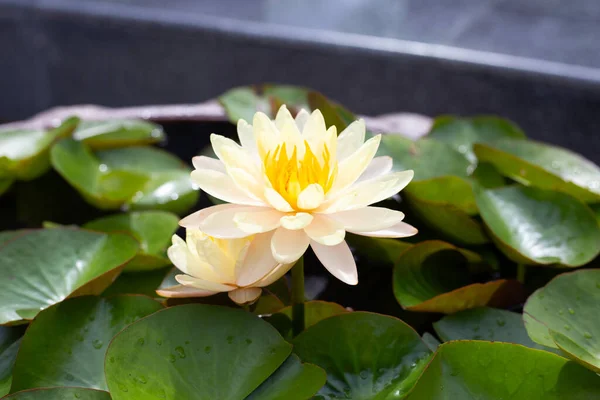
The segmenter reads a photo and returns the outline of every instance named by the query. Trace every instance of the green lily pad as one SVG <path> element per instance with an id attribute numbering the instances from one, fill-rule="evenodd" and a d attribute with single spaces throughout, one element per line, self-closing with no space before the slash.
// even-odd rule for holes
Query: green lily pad
<path id="1" fill-rule="evenodd" d="M 337 315 L 348 313 L 350 311 L 338 304 L 331 302 L 315 300 L 305 302 L 304 304 L 305 324 L 304 322 L 305 330 L 324 319 Z M 279 310 L 273 315 L 265 319 L 274 326 L 280 333 L 283 337 L 289 340 L 293 338 L 292 327 L 292 306 L 288 306 Z"/>
<path id="2" fill-rule="evenodd" d="M 39 313 L 28 329 L 24 337 L 14 366 L 11 392 L 34 388 L 62 386 L 73 386 L 107 390 L 104 374 L 104 359 L 108 345 L 114 336 L 125 327 L 140 318 L 162 309 L 161 304 L 146 296 L 117 296 L 106 298 L 86 296 L 71 299 L 55 305 Z"/>
<path id="3" fill-rule="evenodd" d="M 272 386 L 287 394 L 292 387 L 303 387 L 303 393 L 315 394 L 325 381 L 324 373 L 318 374 L 312 366 L 303 372 L 285 365 L 280 368 L 291 352 L 292 346 L 283 340 L 274 328 L 254 315 L 238 309 L 198 304 L 189 304 L 170 308 L 158 312 L 127 327 L 113 339 L 108 350 L 105 367 L 107 381 L 113 400 L 146 400 L 161 399 L 168 400 L 191 399 L 203 400 L 224 399 L 244 399 L 272 376 Z M 283 398 L 304 399 L 308 397 L 297 395 Z M 263 388 L 266 392 L 273 396 L 271 390 Z"/>
<path id="4" fill-rule="evenodd" d="M 295 354 L 291 354 L 277 370 L 244 400 L 271 400 L 296 399 L 298 400 L 311 399 L 317 389 L 316 384 L 306 385 L 305 382 L 319 382 L 321 387 L 324 383 L 326 378 L 325 373 L 321 368 L 311 364 L 302 364 L 299 358 Z"/>
<path id="5" fill-rule="evenodd" d="M 470 183 L 467 179 L 471 167 L 469 161 L 461 154 L 446 143 L 426 138 L 415 141 L 396 135 L 383 135 L 377 155 L 382 156 L 386 155 L 392 157 L 394 170 L 406 170 L 411 169 L 415 171 L 414 179 L 403 192 L 415 214 L 433 228 L 439 231 L 451 240 L 464 244 L 476 245 L 486 243 L 488 240 L 480 223 L 470 216 L 478 214 Z"/>
<path id="6" fill-rule="evenodd" d="M 481 187 L 488 189 L 491 189 L 505 186 L 506 182 L 505 178 L 501 175 L 493 165 L 485 162 L 479 162 L 476 168 L 471 176 L 471 182 L 474 182 Z"/>
<path id="7" fill-rule="evenodd" d="M 4 327 L 0 326 L 0 397 L 9 393 L 12 381 L 12 372 L 14 364 L 20 345 L 22 336 L 24 329 L 21 327 Z"/>
<path id="8" fill-rule="evenodd" d="M 527 264 L 558 264 L 569 267 L 575 267 L 583 265 L 594 259 L 600 252 L 600 229 L 593 213 L 587 206 L 576 199 L 564 193 L 549 191 L 531 187 L 509 186 L 496 189 L 476 191 L 476 197 L 482 218 L 499 248 L 510 258 L 516 262 Z"/>
<path id="9" fill-rule="evenodd" d="M 519 182 L 532 186 L 565 192 L 585 202 L 593 203 L 600 202 L 600 167 L 581 156 L 568 150 L 550 145 L 532 141 L 506 139 L 497 142 L 492 145 L 478 144 L 474 145 L 474 151 L 479 160 L 491 163 L 503 174 Z"/>
<path id="10" fill-rule="evenodd" d="M 0 269 L 3 277 L 0 281 L 0 324 L 4 324 L 33 319 L 40 311 L 71 296 L 87 294 L 98 294 L 105 290 L 121 271 L 123 267 L 137 252 L 138 244 L 131 236 L 122 234 L 110 234 L 67 228 L 52 228 L 54 229 L 25 231 L 0 246 Z"/>
<path id="11" fill-rule="evenodd" d="M 252 310 L 253 313 L 260 316 L 269 315 L 277 312 L 284 308 L 285 308 L 285 304 L 275 295 L 267 291 L 263 291 L 262 295 L 260 297 L 257 302 L 253 305 Z"/>
<path id="12" fill-rule="evenodd" d="M 409 194 L 411 198 L 434 205 L 447 206 L 451 206 L 460 211 L 470 216 L 478 215 L 477 205 L 473 194 L 471 184 L 465 179 L 455 176 L 444 176 L 415 182 L 411 182 L 403 194 Z"/>
<path id="13" fill-rule="evenodd" d="M 425 343 L 430 350 L 434 352 L 438 350 L 437 349 L 441 344 L 441 342 L 435 337 L 431 334 L 427 332 L 425 332 L 422 337 L 423 342 Z"/>
<path id="14" fill-rule="evenodd" d="M 471 217 L 478 214 L 477 207 L 471 185 L 467 180 L 456 176 L 445 176 L 410 183 L 403 193 L 411 208 L 419 218 L 454 242 L 467 245 L 477 245 L 489 242 L 481 223 Z"/>
<path id="15" fill-rule="evenodd" d="M 554 354 L 510 343 L 475 341 L 455 341 L 442 344 L 409 396 L 407 400 L 444 400 L 448 399 L 473 400 L 497 400 L 501 399 L 522 400 L 538 399 L 549 400 L 588 400 L 598 398 L 600 391 L 600 379 L 593 373 L 568 360 Z"/>
<path id="16" fill-rule="evenodd" d="M 519 303 L 523 297 L 523 289 L 517 281 L 500 279 L 484 283 L 475 283 L 471 281 L 469 269 L 469 260 L 459 249 L 452 245 L 441 241 L 424 241 L 405 251 L 397 261 L 394 268 L 393 283 L 394 293 L 401 306 L 407 310 L 425 312 L 437 312 L 449 314 L 468 309 L 486 306 L 496 306 L 501 307 Z"/>
<path id="17" fill-rule="evenodd" d="M 426 138 L 421 139 L 416 142 L 398 135 L 383 135 L 381 141 L 377 154 L 377 156 L 390 156 L 393 160 L 393 169 L 399 171 L 412 169 L 415 173 L 412 183 L 424 180 L 446 176 L 455 176 L 464 178 L 468 177 L 469 171 L 471 167 L 469 162 L 464 156 L 447 144 L 442 142 Z"/>
<path id="18" fill-rule="evenodd" d="M 598 305 L 600 301 L 600 269 L 589 269 L 560 275 L 530 296 L 525 305 L 523 317 L 529 336 L 536 342 L 545 346 L 561 349 L 566 355 L 590 369 L 600 373 L 600 321 L 598 317 Z"/>
<path id="19" fill-rule="evenodd" d="M 439 321 L 433 324 L 435 330 L 439 337 L 445 342 L 455 340 L 478 340 L 495 341 L 519 344 L 527 347 L 550 351 L 550 348 L 537 344 L 530 339 L 525 328 L 521 314 L 504 310 L 492 308 L 478 308 L 469 310 L 462 311 L 455 314 L 446 316 Z"/>
<path id="20" fill-rule="evenodd" d="M 219 96 L 219 101 L 223 106 L 230 121 L 235 124 L 239 119 L 243 119 L 252 124 L 254 114 L 259 111 L 263 112 L 271 118 L 274 118 L 280 106 L 286 104 L 291 111 L 297 111 L 303 108 L 308 110 L 308 94 L 309 90 L 304 88 L 286 85 L 258 85 L 234 88 Z"/>
<path id="21" fill-rule="evenodd" d="M 6 179 L 0 179 L 0 195 L 1 195 L 9 189 L 12 185 L 14 181 L 15 180 L 8 178 L 4 178 Z"/>
<path id="22" fill-rule="evenodd" d="M 477 163 L 477 159 L 473 151 L 473 144 L 478 143 L 494 143 L 499 140 L 507 138 L 522 139 L 526 137 L 522 130 L 512 122 L 505 119 L 492 116 L 478 116 L 470 118 L 464 118 L 453 116 L 443 116 L 435 118 L 430 132 L 427 137 L 447 143 L 467 158 L 472 163 Z"/>
<path id="23" fill-rule="evenodd" d="M 321 366 L 327 373 L 327 382 L 313 399 L 352 399 L 356 400 L 387 399 L 402 399 L 415 384 L 430 358 L 431 352 L 418 335 L 410 326 L 396 318 L 365 312 L 354 312 L 331 317 L 319 322 L 296 337 L 293 342 L 295 351 L 302 360 Z"/>
<path id="24" fill-rule="evenodd" d="M 386 266 L 393 265 L 396 260 L 404 251 L 413 246 L 411 243 L 409 243 L 394 239 L 382 238 L 376 238 L 346 233 L 346 240 L 356 253 L 357 254 L 364 257 L 369 260 L 370 265 L 377 266 L 377 265 Z"/>
<path id="25" fill-rule="evenodd" d="M 348 313 L 351 311 L 336 303 L 324 301 L 314 300 L 305 303 L 305 328 L 307 329 L 324 319 L 337 315 Z M 292 319 L 292 307 L 288 306 L 278 312 Z"/>
<path id="26" fill-rule="evenodd" d="M 99 151 L 94 154 L 83 144 L 71 139 L 65 139 L 53 146 L 51 153 L 52 165 L 71 185 L 75 187 L 90 204 L 102 209 L 110 209 L 129 208 L 134 210 L 147 209 L 160 209 L 180 213 L 186 212 L 198 200 L 198 193 L 194 189 L 189 176 L 191 170 L 178 158 L 160 149 L 149 147 L 131 147 Z"/>
<path id="27" fill-rule="evenodd" d="M 6 400 L 111 400 L 111 397 L 108 392 L 97 390 L 74 387 L 57 387 L 55 388 L 33 389 L 20 392 L 11 395 L 4 398 Z"/>
<path id="28" fill-rule="evenodd" d="M 595 214 L 598 220 L 598 221 L 600 225 L 600 204 L 595 204 L 597 205 L 592 205 L 591 209 Z"/>
<path id="29" fill-rule="evenodd" d="M 219 101 L 223 106 L 230 121 L 235 124 L 241 118 L 251 123 L 256 112 L 261 111 L 273 119 L 281 106 L 285 104 L 290 111 L 294 114 L 303 109 L 310 111 L 318 109 L 322 112 L 327 126 L 336 125 L 338 134 L 357 118 L 353 113 L 319 93 L 306 88 L 287 85 L 277 85 L 265 84 L 231 89 L 219 97 Z"/>
<path id="30" fill-rule="evenodd" d="M 124 120 L 115 119 L 103 121 L 81 121 L 73 133 L 73 138 L 84 143 L 94 149 L 103 149 L 123 147 L 135 145 L 150 144 L 162 141 L 166 138 L 164 131 L 161 126 L 154 123 L 142 120 Z"/>
<path id="31" fill-rule="evenodd" d="M 143 271 L 159 269 L 171 264 L 169 259 L 166 256 L 166 249 L 171 243 L 171 238 L 178 228 L 179 217 L 172 213 L 161 211 L 143 211 L 124 214 L 118 214 L 102 218 L 86 223 L 83 227 L 87 229 L 104 232 L 121 232 L 130 234 L 140 243 L 140 249 L 136 257 L 127 264 L 124 271 Z"/>
<path id="32" fill-rule="evenodd" d="M 165 268 L 153 270 L 137 272 L 125 272 L 119 275 L 117 279 L 101 294 L 104 296 L 111 296 L 119 294 L 138 294 L 153 297 L 157 297 L 156 290 L 160 287 L 163 280 L 172 268 L 170 267 L 165 267 Z"/>
<path id="33" fill-rule="evenodd" d="M 358 117 L 341 105 L 330 100 L 320 93 L 318 92 L 312 91 L 308 93 L 308 102 L 311 110 L 319 109 L 322 113 L 327 126 L 335 125 L 339 135 L 347 126 L 358 119 Z"/>
<path id="34" fill-rule="evenodd" d="M 54 141 L 71 133 L 79 119 L 68 119 L 58 128 L 48 131 L 40 129 L 0 129 L 0 180 L 16 178 L 20 180 L 31 180 L 36 178 L 45 173 L 50 168 L 49 155 L 49 150 Z"/>

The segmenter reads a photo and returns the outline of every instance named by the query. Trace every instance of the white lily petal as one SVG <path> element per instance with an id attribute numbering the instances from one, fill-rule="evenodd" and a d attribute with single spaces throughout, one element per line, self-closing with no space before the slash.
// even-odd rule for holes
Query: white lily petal
<path id="1" fill-rule="evenodd" d="M 275 282 L 281 278 L 293 267 L 295 263 L 291 263 L 287 264 L 279 264 L 266 276 L 262 279 L 253 284 L 258 287 L 265 287 L 270 285 Z"/>
<path id="2" fill-rule="evenodd" d="M 221 281 L 221 275 L 215 271 L 212 265 L 208 264 L 205 257 L 199 257 L 193 238 L 195 232 L 199 232 L 193 228 L 186 231 L 186 242 L 174 234 L 172 239 L 173 245 L 168 248 L 167 254 L 172 263 L 181 271 L 186 274 L 197 278 L 214 281 Z"/>
<path id="3" fill-rule="evenodd" d="M 314 241 L 327 246 L 335 246 L 344 240 L 345 234 L 345 229 L 340 223 L 324 215 L 314 214 L 313 217 L 313 221 L 307 226 L 304 229 L 307 235 Z"/>
<path id="4" fill-rule="evenodd" d="M 372 179 L 377 177 L 388 173 L 392 170 L 393 166 L 393 161 L 391 157 L 387 156 L 382 156 L 378 157 L 375 157 L 357 180 L 356 183 Z"/>
<path id="5" fill-rule="evenodd" d="M 280 221 L 283 227 L 289 230 L 295 230 L 302 229 L 309 225 L 313 219 L 313 215 L 306 213 L 300 212 L 293 215 L 287 215 L 282 217 Z"/>
<path id="6" fill-rule="evenodd" d="M 181 238 L 177 235 L 172 235 L 172 244 L 167 250 L 167 254 L 172 263 L 181 271 L 192 276 L 192 272 L 188 266 L 189 264 L 189 251 L 186 242 Z"/>
<path id="7" fill-rule="evenodd" d="M 366 128 L 365 125 L 364 120 L 361 119 L 352 123 L 345 129 L 341 132 L 337 139 L 338 148 L 338 152 L 337 156 L 339 161 L 342 161 L 352 154 L 362 146 L 365 141 Z"/>
<path id="8" fill-rule="evenodd" d="M 279 264 L 273 257 L 271 249 L 271 241 L 274 233 L 258 234 L 251 243 L 247 253 L 239 268 L 237 275 L 236 284 L 241 287 L 244 287 L 252 285 L 272 272 Z"/>
<path id="9" fill-rule="evenodd" d="M 234 215 L 234 221 L 238 228 L 249 234 L 261 233 L 271 231 L 280 226 L 280 220 L 285 214 L 272 209 L 256 209 L 249 212 L 239 212 Z"/>
<path id="10" fill-rule="evenodd" d="M 271 248 L 273 256 L 278 262 L 285 264 L 297 261 L 304 253 L 308 247 L 310 239 L 303 230 L 290 230 L 280 227 L 275 232 L 271 241 Z"/>
<path id="11" fill-rule="evenodd" d="M 224 173 L 226 173 L 226 169 L 224 163 L 217 159 L 205 156 L 196 156 L 192 158 L 192 162 L 195 169 L 199 169 L 200 170 L 205 169 L 212 170 Z"/>
<path id="12" fill-rule="evenodd" d="M 220 239 L 214 239 L 203 232 L 198 230 L 190 229 L 186 231 L 186 241 L 189 251 L 195 255 L 194 259 L 190 261 L 189 269 L 191 270 L 188 275 L 205 280 L 219 282 L 233 282 L 235 279 L 234 268 L 237 254 L 225 252 L 221 246 L 224 241 Z M 244 239 L 233 239 L 226 242 L 244 242 Z"/>
<path id="13" fill-rule="evenodd" d="M 211 134 L 210 138 L 213 150 L 217 156 L 225 165 L 227 170 L 234 168 L 240 168 L 254 175 L 258 175 L 259 171 L 258 167 L 250 153 L 244 150 L 241 146 L 231 139 L 215 134 Z"/>
<path id="14" fill-rule="evenodd" d="M 301 109 L 296 116 L 295 121 L 299 130 L 300 130 L 302 133 L 306 123 L 310 117 L 310 115 L 305 109 Z"/>
<path id="15" fill-rule="evenodd" d="M 239 188 L 231 177 L 225 173 L 223 173 L 215 170 L 204 169 L 200 170 L 195 170 L 191 172 L 191 180 L 198 185 L 200 189 L 212 196 L 229 203 L 259 206 L 265 204 L 257 199 L 252 198 L 249 195 Z"/>
<path id="16" fill-rule="evenodd" d="M 356 151 L 338 164 L 338 175 L 331 190 L 333 191 L 340 191 L 346 188 L 355 182 L 363 173 L 367 168 L 375 156 L 381 140 L 381 135 L 377 135 L 367 141 Z"/>
<path id="17" fill-rule="evenodd" d="M 391 227 L 402 221 L 405 218 L 403 212 L 381 207 L 366 207 L 358 209 L 338 212 L 331 214 L 327 214 L 328 217 L 338 222 L 348 231 L 375 231 Z"/>
<path id="18" fill-rule="evenodd" d="M 356 285 L 358 282 L 358 274 L 354 258 L 346 242 L 344 241 L 335 246 L 329 246 L 323 245 L 315 241 L 311 241 L 310 245 L 317 257 L 323 265 L 330 273 L 343 282 L 350 285 Z"/>
<path id="19" fill-rule="evenodd" d="M 186 228 L 198 228 L 203 221 L 210 215 L 227 209 L 240 208 L 245 208 L 245 206 L 241 206 L 237 204 L 223 204 L 205 208 L 187 216 L 181 220 L 180 219 L 179 225 Z"/>
<path id="20" fill-rule="evenodd" d="M 236 289 L 235 286 L 214 282 L 209 281 L 196 278 L 186 275 L 176 275 L 175 277 L 176 281 L 185 286 L 190 286 L 199 289 L 208 291 L 219 292 L 227 292 Z"/>
<path id="21" fill-rule="evenodd" d="M 264 199 L 264 183 L 260 175 L 256 176 L 243 169 L 237 168 L 229 168 L 228 174 L 238 188 L 244 192 L 250 198 L 263 205 L 267 205 Z"/>
<path id="22" fill-rule="evenodd" d="M 393 226 L 383 229 L 375 231 L 354 231 L 349 229 L 348 231 L 355 234 L 363 236 L 385 238 L 400 238 L 412 236 L 418 233 L 418 230 L 412 226 L 404 222 L 399 222 Z"/>
<path id="23" fill-rule="evenodd" d="M 243 207 L 243 206 L 212 213 L 200 223 L 198 228 L 207 234 L 216 238 L 225 239 L 243 238 L 252 235 L 240 229 L 234 220 L 236 214 L 242 212 L 249 212 L 261 210 L 266 210 L 265 208 L 249 207 Z"/>
<path id="24" fill-rule="evenodd" d="M 297 127 L 296 122 L 290 117 L 290 119 L 286 119 L 283 126 L 280 129 L 281 140 L 286 144 L 286 149 L 287 155 L 290 159 L 295 151 L 298 158 L 301 159 L 304 157 L 305 151 L 305 144 L 300 132 Z"/>
<path id="25" fill-rule="evenodd" d="M 250 154 L 258 158 L 258 151 L 256 143 L 256 139 L 254 133 L 253 126 L 249 124 L 244 119 L 239 119 L 237 125 L 238 137 L 240 141 L 241 147 L 245 150 Z"/>
<path id="26" fill-rule="evenodd" d="M 253 303 L 259 298 L 262 292 L 262 288 L 253 287 L 248 288 L 242 288 L 231 291 L 228 294 L 229 298 L 237 304 L 240 305 L 245 305 Z"/>
<path id="27" fill-rule="evenodd" d="M 355 184 L 335 197 L 323 203 L 319 208 L 319 212 L 328 213 L 332 213 L 347 210 L 351 210 L 365 207 L 371 204 L 387 199 L 402 190 L 411 180 L 414 175 L 413 170 L 407 170 L 388 174 Z"/>
<path id="28" fill-rule="evenodd" d="M 274 208 L 279 211 L 284 212 L 293 212 L 294 210 L 286 200 L 276 191 L 272 188 L 267 187 L 264 191 L 264 196 L 267 202 Z"/>
<path id="29" fill-rule="evenodd" d="M 294 126 L 297 126 L 294 119 L 291 114 L 287 108 L 288 107 L 284 104 L 285 105 L 281 105 L 276 115 L 275 122 L 276 127 L 281 131 L 286 124 L 291 122 Z"/>
<path id="30" fill-rule="evenodd" d="M 324 143 L 330 155 L 329 160 L 329 164 L 332 171 L 337 163 L 337 129 L 335 125 L 331 125 L 327 130 L 323 138 Z M 317 156 L 322 164 L 324 161 L 323 157 L 323 153 L 319 154 L 317 152 Z"/>
<path id="31" fill-rule="evenodd" d="M 204 290 L 193 287 L 181 285 L 176 285 L 165 288 L 156 290 L 157 294 L 163 297 L 170 298 L 182 298 L 205 297 L 218 293 L 213 291 Z"/>
<path id="32" fill-rule="evenodd" d="M 267 153 L 275 148 L 280 142 L 280 134 L 274 123 L 262 112 L 258 112 L 254 114 L 253 122 L 253 126 L 255 138 L 260 159 L 264 159 Z"/>
<path id="33" fill-rule="evenodd" d="M 311 210 L 315 209 L 321 205 L 325 197 L 325 194 L 323 188 L 320 184 L 314 183 L 309 185 L 298 195 L 297 202 L 298 208 L 305 210 Z"/>
<path id="34" fill-rule="evenodd" d="M 319 109 L 314 110 L 305 123 L 303 128 L 302 133 L 305 139 L 316 137 L 323 137 L 327 129 L 326 127 L 324 117 Z"/>

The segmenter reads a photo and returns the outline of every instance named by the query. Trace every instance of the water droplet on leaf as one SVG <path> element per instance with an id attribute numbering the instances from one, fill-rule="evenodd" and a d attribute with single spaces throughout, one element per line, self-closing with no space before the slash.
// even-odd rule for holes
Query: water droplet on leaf
<path id="1" fill-rule="evenodd" d="M 178 346 L 178 347 L 175 348 L 175 350 L 178 354 L 181 359 L 182 357 L 182 359 L 186 357 L 185 351 L 184 351 L 183 347 Z"/>

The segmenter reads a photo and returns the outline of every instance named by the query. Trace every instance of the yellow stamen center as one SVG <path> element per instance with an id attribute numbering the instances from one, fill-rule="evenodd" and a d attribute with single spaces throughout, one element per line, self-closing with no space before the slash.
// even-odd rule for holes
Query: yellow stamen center
<path id="1" fill-rule="evenodd" d="M 297 200 L 300 193 L 308 186 L 312 184 L 319 184 L 323 189 L 324 193 L 327 193 L 331 187 L 337 173 L 337 164 L 331 169 L 331 155 L 326 145 L 324 145 L 322 155 L 322 164 L 312 151 L 308 143 L 304 141 L 305 151 L 302 159 L 297 158 L 297 148 L 294 147 L 291 157 L 288 157 L 286 143 L 281 144 L 276 147 L 274 151 L 269 151 L 266 155 L 263 161 L 265 173 L 274 189 L 295 209 L 298 210 Z"/>

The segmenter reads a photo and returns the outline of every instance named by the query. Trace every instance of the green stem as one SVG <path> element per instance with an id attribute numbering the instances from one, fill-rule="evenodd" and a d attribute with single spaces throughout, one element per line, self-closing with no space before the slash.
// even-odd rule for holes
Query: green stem
<path id="1" fill-rule="evenodd" d="M 526 268 L 524 264 L 518 264 L 517 267 L 517 279 L 520 283 L 525 284 L 525 282 Z"/>
<path id="2" fill-rule="evenodd" d="M 302 256 L 296 263 L 292 269 L 291 297 L 292 305 L 292 321 L 293 335 L 296 336 L 304 330 L 305 320 L 305 314 L 304 305 L 305 299 L 304 276 L 304 261 Z"/>

